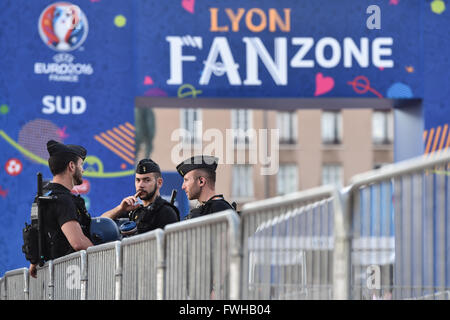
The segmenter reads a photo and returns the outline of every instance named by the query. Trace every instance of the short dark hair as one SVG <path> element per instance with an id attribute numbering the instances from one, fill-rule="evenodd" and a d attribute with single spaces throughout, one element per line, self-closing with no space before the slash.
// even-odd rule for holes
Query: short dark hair
<path id="1" fill-rule="evenodd" d="M 201 169 L 196 169 L 201 172 L 201 176 L 205 177 L 212 187 L 216 186 L 215 185 L 216 179 L 216 172 L 213 170 L 206 168 L 199 168 Z"/>
<path id="2" fill-rule="evenodd" d="M 61 173 L 65 171 L 69 163 L 72 161 L 77 165 L 78 159 L 82 159 L 80 157 L 73 153 L 61 153 L 56 155 L 51 156 L 48 160 L 49 167 L 52 174 L 54 176 Z"/>
<path id="3" fill-rule="evenodd" d="M 152 172 L 153 175 L 155 179 L 162 178 L 162 176 L 161 172 Z"/>
<path id="4" fill-rule="evenodd" d="M 156 172 L 157 171 L 153 172 L 149 172 L 145 174 L 152 174 L 151 175 L 156 181 L 158 178 L 162 178 L 162 176 L 161 172 Z M 135 173 L 138 174 L 143 174 L 145 173 Z"/>

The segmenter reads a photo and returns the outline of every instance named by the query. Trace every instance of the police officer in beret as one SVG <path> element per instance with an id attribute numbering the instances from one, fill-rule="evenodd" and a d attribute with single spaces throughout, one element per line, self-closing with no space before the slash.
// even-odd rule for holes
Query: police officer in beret
<path id="1" fill-rule="evenodd" d="M 162 187 L 163 181 L 159 165 L 150 159 L 142 159 L 138 164 L 136 168 L 135 181 L 136 194 L 135 195 L 124 198 L 118 206 L 104 213 L 102 217 L 108 217 L 112 219 L 123 218 L 128 218 L 136 223 L 137 227 L 137 233 L 142 233 L 159 228 L 164 228 L 167 224 L 174 223 L 179 221 L 179 212 L 177 208 L 169 202 L 163 199 L 160 195 L 160 188 Z M 142 201 L 143 205 L 137 203 L 139 197 Z"/>
<path id="2" fill-rule="evenodd" d="M 78 145 L 66 145 L 56 141 L 52 140 L 47 142 L 47 149 L 50 156 L 48 160 L 49 167 L 53 177 L 52 181 L 43 187 L 43 191 L 44 195 L 53 196 L 57 199 L 46 205 L 43 225 L 45 238 L 44 247 L 44 254 L 45 260 L 55 259 L 73 252 L 86 249 L 93 245 L 90 236 L 89 230 L 91 218 L 85 207 L 84 200 L 79 196 L 72 195 L 71 191 L 75 185 L 81 185 L 83 181 L 82 177 L 83 173 L 83 163 L 86 156 L 86 149 Z M 30 264 L 29 272 L 31 276 L 36 277 L 36 265 Z"/>
<path id="3" fill-rule="evenodd" d="M 205 155 L 199 155 L 190 158 L 180 163 L 176 168 L 179 173 L 184 179 L 182 188 L 186 193 L 189 200 L 197 199 L 201 203 L 199 207 L 192 209 L 185 219 L 189 219 L 205 215 L 230 209 L 235 210 L 235 208 L 226 201 L 222 194 L 216 194 L 215 188 L 216 174 L 216 170 L 218 163 L 218 158 L 216 157 Z"/>

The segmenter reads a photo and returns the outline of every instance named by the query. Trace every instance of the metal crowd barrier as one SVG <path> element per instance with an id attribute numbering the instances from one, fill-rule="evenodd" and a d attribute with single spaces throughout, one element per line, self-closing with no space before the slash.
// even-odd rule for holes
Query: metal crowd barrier
<path id="1" fill-rule="evenodd" d="M 348 201 L 347 214 L 352 217 L 352 226 L 351 235 L 353 239 L 352 252 L 352 299 L 413 299 L 448 298 L 450 289 L 450 239 L 448 234 L 450 217 L 449 203 L 450 199 L 450 152 L 434 154 L 387 166 L 381 169 L 356 176 L 351 179 L 351 184 L 344 193 L 344 198 Z"/>
<path id="2" fill-rule="evenodd" d="M 151 232 L 117 241 L 96 246 L 48 262 L 41 268 L 37 268 L 37 279 L 30 277 L 26 268 L 9 271 L 0 280 L 0 299 L 66 300 L 159 299 L 239 299 L 240 252 L 239 241 L 239 218 L 234 211 L 228 210 L 217 214 L 167 226 L 165 231 L 159 229 Z M 28 289 L 28 281 L 30 285 L 30 295 Z M 179 287 L 183 290 L 173 290 Z"/>
<path id="3" fill-rule="evenodd" d="M 7 295 L 6 297 L 5 280 L 5 276 L 4 276 L 0 278 L 0 300 L 6 300 Z"/>
<path id="4" fill-rule="evenodd" d="M 82 300 L 86 299 L 86 283 L 87 279 L 86 274 L 86 263 L 87 265 L 86 251 L 83 250 L 61 257 L 49 262 L 48 274 L 49 280 L 48 284 L 52 301 L 53 300 Z"/>
<path id="5" fill-rule="evenodd" d="M 121 292 L 122 259 L 121 246 L 121 241 L 116 241 L 87 248 L 87 300 L 119 300 Z"/>
<path id="6" fill-rule="evenodd" d="M 335 224 L 335 215 L 342 215 L 342 210 L 338 200 L 339 196 L 336 189 L 330 186 L 325 186 L 319 188 L 278 197 L 248 204 L 243 207 L 242 216 L 242 234 L 243 254 L 242 275 L 242 299 L 329 299 L 341 297 L 337 292 L 333 293 L 334 239 L 335 234 L 340 234 L 344 231 L 335 232 L 335 228 L 342 228 L 342 223 Z"/>
<path id="7" fill-rule="evenodd" d="M 126 300 L 162 300 L 164 297 L 164 273 L 165 269 L 164 252 L 164 233 L 160 228 L 153 231 L 122 240 L 122 280 L 121 299 Z"/>
<path id="8" fill-rule="evenodd" d="M 27 267 L 6 272 L 0 280 L 0 299 L 81 299 L 357 299 L 450 299 L 450 293 L 450 203 L 450 151 L 399 163 L 353 177 L 349 186 L 339 191 L 333 187 L 327 186 L 252 203 L 244 206 L 240 217 L 232 210 L 169 225 L 165 228 L 115 242 L 97 246 L 50 261 L 37 270 L 38 279 L 30 278 Z"/>
<path id="9" fill-rule="evenodd" d="M 37 267 L 37 278 L 29 277 L 29 300 L 48 300 L 52 299 L 53 292 L 50 290 L 54 287 L 49 286 L 50 282 L 50 274 L 49 269 L 50 271 L 52 264 L 53 266 L 53 261 L 51 261 L 46 263 L 43 267 Z"/>
<path id="10" fill-rule="evenodd" d="M 7 296 L 6 294 L 5 283 L 5 277 L 4 275 L 1 279 L 0 277 L 0 300 L 6 300 Z"/>
<path id="11" fill-rule="evenodd" d="M 166 262 L 165 299 L 189 300 L 194 299 L 239 299 L 240 248 L 239 243 L 239 217 L 232 209 L 209 216 L 205 216 L 179 223 L 166 226 L 165 231 Z"/>
<path id="12" fill-rule="evenodd" d="M 2 283 L 3 289 L 6 294 L 5 296 L 5 300 L 27 300 L 29 293 L 29 285 L 28 268 L 21 268 L 6 272 L 2 279 Z"/>

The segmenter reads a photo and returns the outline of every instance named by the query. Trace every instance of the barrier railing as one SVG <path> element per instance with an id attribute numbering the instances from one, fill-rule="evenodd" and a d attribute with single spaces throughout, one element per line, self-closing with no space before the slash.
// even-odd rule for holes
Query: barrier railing
<path id="1" fill-rule="evenodd" d="M 240 218 L 232 210 L 169 225 L 164 229 L 94 247 L 50 261 L 37 270 L 38 279 L 30 278 L 27 267 L 6 272 L 0 280 L 0 299 L 276 299 L 450 299 L 450 239 L 448 232 L 450 225 L 450 151 L 440 154 L 399 163 L 353 177 L 349 186 L 339 191 L 330 186 L 326 186 L 244 205 Z"/>
<path id="2" fill-rule="evenodd" d="M 126 238 L 122 241 L 122 280 L 121 299 L 126 300 L 162 300 L 164 297 L 164 272 L 165 268 L 164 253 L 164 233 L 160 228 L 153 231 L 132 237 Z"/>
<path id="3" fill-rule="evenodd" d="M 1 279 L 0 277 L 0 300 L 6 300 L 7 296 L 6 293 L 5 284 L 6 280 L 4 275 Z"/>
<path id="4" fill-rule="evenodd" d="M 52 293 L 51 289 L 54 287 L 49 286 L 50 282 L 50 276 L 49 267 L 51 270 L 51 265 L 53 265 L 53 261 L 49 261 L 42 267 L 37 267 L 37 278 L 29 277 L 29 300 L 47 300 L 52 299 Z"/>
<path id="5" fill-rule="evenodd" d="M 450 212 L 449 208 L 450 192 L 449 176 L 450 152 L 414 159 L 387 166 L 381 169 L 352 177 L 350 186 L 345 192 L 345 196 L 349 202 L 347 214 L 352 216 L 352 298 L 357 299 L 413 299 L 434 296 L 446 296 L 450 288 L 450 240 L 448 236 Z"/>
<path id="6" fill-rule="evenodd" d="M 52 261 L 48 262 L 48 267 L 49 287 L 50 295 L 52 300 L 84 300 L 86 297 L 86 283 L 87 279 L 86 274 L 86 268 L 87 262 L 86 253 L 84 250 L 77 252 L 59 258 Z"/>
<path id="7" fill-rule="evenodd" d="M 6 272 L 3 278 L 4 283 L 3 283 L 6 296 L 5 295 L 6 300 L 27 300 L 29 293 L 29 285 L 28 268 L 20 268 Z"/>
<path id="8" fill-rule="evenodd" d="M 210 216 L 206 216 L 166 226 L 165 231 L 166 260 L 165 299 L 239 299 L 239 278 L 240 258 L 239 235 L 239 218 L 234 211 L 229 210 Z"/>
<path id="9" fill-rule="evenodd" d="M 121 244 L 120 240 L 87 248 L 87 300 L 119 300 L 121 293 L 122 260 Z"/>

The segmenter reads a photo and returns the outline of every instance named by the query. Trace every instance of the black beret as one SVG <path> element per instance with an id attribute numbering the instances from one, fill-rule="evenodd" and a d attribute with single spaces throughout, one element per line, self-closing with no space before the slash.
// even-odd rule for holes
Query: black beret
<path id="1" fill-rule="evenodd" d="M 49 140 L 47 143 L 47 149 L 50 156 L 54 156 L 60 154 L 66 153 L 70 153 L 74 154 L 78 156 L 83 160 L 85 160 L 87 152 L 85 148 L 81 146 L 77 145 L 66 145 L 59 142 L 53 140 Z"/>
<path id="2" fill-rule="evenodd" d="M 208 169 L 215 172 L 216 169 L 218 164 L 218 158 L 213 156 L 203 155 L 199 155 L 190 158 L 180 163 L 176 168 L 179 174 L 184 177 L 184 175 L 190 171 L 197 169 Z"/>
<path id="3" fill-rule="evenodd" d="M 150 159 L 144 159 L 140 160 L 136 168 L 136 173 L 141 174 L 145 174 L 153 172 L 156 172 L 161 173 L 159 165 L 152 160 Z"/>

